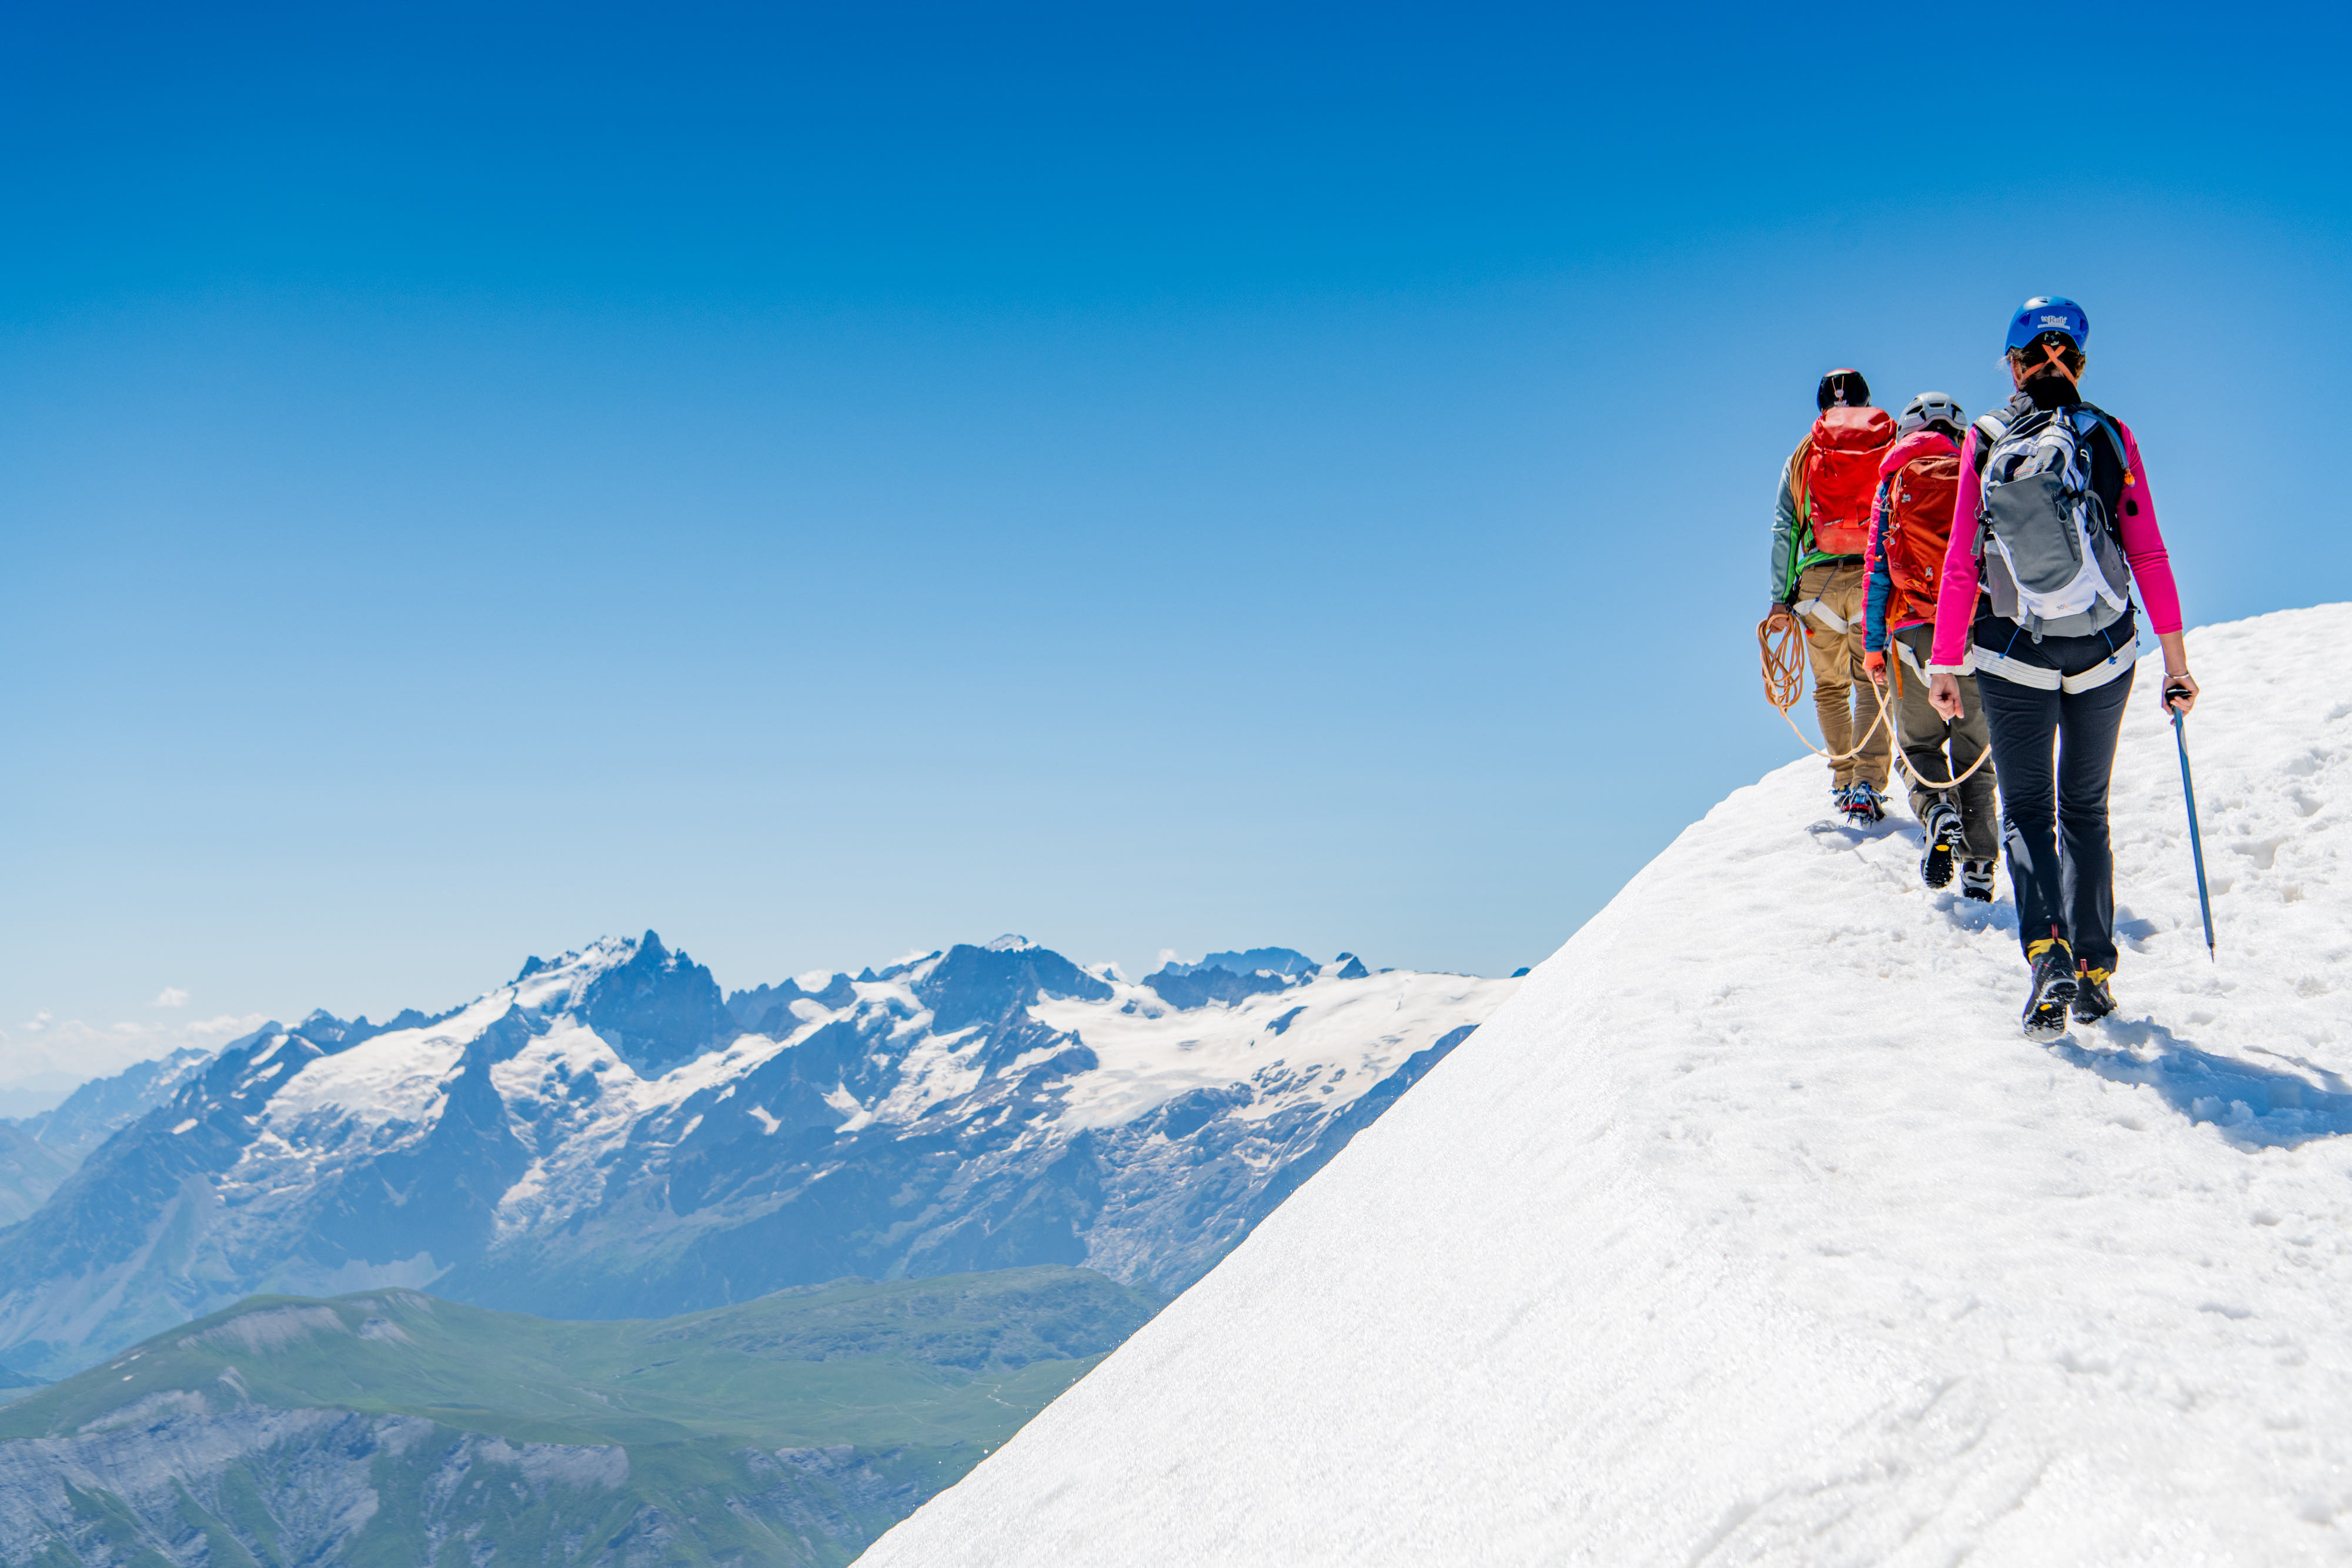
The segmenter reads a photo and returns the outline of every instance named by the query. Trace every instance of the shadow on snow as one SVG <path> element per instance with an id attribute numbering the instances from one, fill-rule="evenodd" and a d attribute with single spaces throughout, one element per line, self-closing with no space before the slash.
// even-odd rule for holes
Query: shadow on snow
<path id="1" fill-rule="evenodd" d="M 2122 1050 L 2088 1050 L 2070 1038 L 2048 1047 L 2051 1056 L 2114 1082 L 2147 1087 L 2190 1122 L 2214 1124 L 2230 1140 L 2248 1147 L 2294 1147 L 2315 1139 L 2352 1134 L 2352 1087 L 2340 1075 L 2291 1056 L 2275 1058 L 2302 1071 L 2272 1069 L 2200 1051 L 2151 1020 L 2123 1020 L 2110 1016 L 2100 1027 Z"/>
<path id="2" fill-rule="evenodd" d="M 2300 1058 L 2265 1052 L 2297 1070 L 2266 1068 L 2200 1050 L 2150 1019 L 2127 1020 L 2111 1016 L 2098 1026 L 2120 1049 L 2086 1049 L 2071 1036 L 2046 1048 L 2053 1057 L 2114 1082 L 2149 1088 L 2189 1123 L 2212 1124 L 2232 1142 L 2248 1148 L 2297 1146 L 2314 1140 L 2352 1134 L 2352 1083 Z M 1969 903 L 1954 891 L 1937 894 L 1938 907 L 1956 927 L 1972 932 L 2018 929 L 2015 905 L 2008 897 L 1990 904 Z M 1865 828 L 1827 820 L 1811 824 L 1806 831 L 1818 838 L 1839 840 L 1854 846 L 1899 835 L 1925 843 L 1916 826 L 1892 817 Z M 2156 924 L 2118 906 L 2116 932 L 2136 947 L 2158 932 Z"/>

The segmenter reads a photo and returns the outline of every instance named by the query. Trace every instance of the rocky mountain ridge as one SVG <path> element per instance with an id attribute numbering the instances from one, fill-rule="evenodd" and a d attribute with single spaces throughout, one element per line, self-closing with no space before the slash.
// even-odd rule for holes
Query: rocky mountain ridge
<path id="1" fill-rule="evenodd" d="M 124 1071 L 80 1085 L 59 1104 L 32 1115 L 0 1122 L 0 1227 L 15 1224 L 35 1213 L 84 1157 L 114 1134 L 167 1098 L 214 1053 L 184 1047 L 163 1057 L 134 1064 Z M 0 1368 L 0 1385 L 6 1385 L 7 1374 Z"/>

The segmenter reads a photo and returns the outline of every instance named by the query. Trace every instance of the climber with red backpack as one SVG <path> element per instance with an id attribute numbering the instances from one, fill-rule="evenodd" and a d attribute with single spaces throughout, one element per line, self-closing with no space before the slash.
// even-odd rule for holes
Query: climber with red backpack
<path id="1" fill-rule="evenodd" d="M 1938 392 L 1912 398 L 1896 421 L 1897 442 L 1884 455 L 1865 557 L 1865 670 L 1893 710 L 1901 760 L 1909 778 L 1909 800 L 1926 835 L 1920 876 L 1931 890 L 1949 886 L 1957 867 L 1966 898 L 1990 901 L 1999 839 L 1992 770 L 1982 763 L 1990 742 L 1971 675 L 1960 675 L 1964 716 L 1948 721 L 1928 702 L 1928 665 L 1937 609 L 1937 590 L 1953 527 L 1961 468 L 1959 441 L 1969 426 L 1955 400 Z"/>
<path id="2" fill-rule="evenodd" d="M 1883 819 L 1889 764 L 1891 722 L 1879 722 L 1879 705 L 1864 668 L 1864 559 L 1880 460 L 1896 438 L 1893 416 L 1870 405 L 1868 384 L 1859 371 L 1843 368 L 1823 375 L 1817 389 L 1817 420 L 1783 467 L 1776 507 L 1771 546 L 1772 607 L 1765 625 L 1777 632 L 1793 618 L 1803 625 L 1820 728 L 1832 765 L 1833 801 L 1852 825 L 1869 825 Z"/>
<path id="3" fill-rule="evenodd" d="M 2017 395 L 1972 427 L 1963 446 L 1955 520 L 1939 584 L 1930 670 L 1930 702 L 1946 719 L 1960 719 L 1965 705 L 1958 677 L 1973 671 L 1995 760 L 2011 881 L 2032 977 L 2022 1023 L 2027 1037 L 2045 1042 L 2063 1036 L 2068 1013 L 2087 1023 L 2116 1009 L 2110 983 L 2116 962 L 2107 797 L 2117 737 L 2137 659 L 2135 585 L 2163 650 L 2165 707 L 2185 716 L 2200 693 L 2188 666 L 2179 598 L 2136 439 L 2124 423 L 2080 397 L 2089 323 L 2082 308 L 2063 298 L 2035 298 L 2013 315 L 2005 347 Z"/>

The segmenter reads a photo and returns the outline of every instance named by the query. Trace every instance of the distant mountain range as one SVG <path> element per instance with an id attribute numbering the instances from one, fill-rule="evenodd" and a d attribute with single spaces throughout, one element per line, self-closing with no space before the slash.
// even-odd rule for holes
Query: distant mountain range
<path id="1" fill-rule="evenodd" d="M 273 1024 L 207 1058 L 176 1058 L 84 1090 L 0 1144 L 0 1200 L 39 1207 L 0 1234 L 0 1363 L 18 1373 L 61 1377 L 146 1337 L 261 1292 L 326 1296 L 398 1285 L 484 1306 L 570 1319 L 667 1316 L 852 1275 L 886 1280 L 1045 1264 L 1080 1265 L 1166 1293 L 1191 1281 L 1485 1019 L 1517 981 L 1370 969 L 1348 955 L 1325 965 L 1280 947 L 1220 954 L 1132 982 L 1012 936 L 858 973 L 810 976 L 724 996 L 709 972 L 650 933 L 524 964 L 516 979 L 458 1009 L 373 1023 L 316 1012 L 290 1029 Z"/>
<path id="2" fill-rule="evenodd" d="M 58 1105 L 37 1114 L 0 1124 L 0 1226 L 11 1225 L 31 1215 L 85 1157 L 114 1134 L 163 1101 L 213 1057 L 211 1052 L 184 1048 L 165 1057 L 138 1063 L 121 1073 L 80 1085 Z"/>
<path id="3" fill-rule="evenodd" d="M 1050 1267 L 884 1284 L 850 1281 L 680 1318 L 603 1322 L 549 1322 L 388 1290 L 325 1300 L 266 1296 L 184 1325 L 0 1411 L 0 1564 L 12 1568 L 220 1568 L 224 1564 L 843 1564 L 923 1500 L 959 1478 L 1155 1312 L 1161 1299 L 1083 1270 Z"/>

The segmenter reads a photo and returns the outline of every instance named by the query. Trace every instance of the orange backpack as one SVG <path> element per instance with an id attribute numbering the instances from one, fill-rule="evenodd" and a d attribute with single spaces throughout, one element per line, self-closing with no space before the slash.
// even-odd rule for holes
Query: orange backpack
<path id="1" fill-rule="evenodd" d="M 1888 568 L 1894 591 L 1885 611 L 1889 627 L 1934 620 L 1943 563 L 1952 528 L 1959 481 L 1960 461 L 1956 453 L 1927 453 L 1912 459 L 1888 476 L 1885 516 L 1881 528 L 1879 550 Z"/>
<path id="2" fill-rule="evenodd" d="M 1835 406 L 1822 412 L 1806 441 L 1796 476 L 1801 492 L 1796 497 L 1799 515 L 1810 527 L 1812 553 L 1859 556 L 1864 552 L 1881 457 L 1895 438 L 1895 420 L 1884 409 Z"/>

